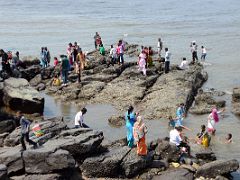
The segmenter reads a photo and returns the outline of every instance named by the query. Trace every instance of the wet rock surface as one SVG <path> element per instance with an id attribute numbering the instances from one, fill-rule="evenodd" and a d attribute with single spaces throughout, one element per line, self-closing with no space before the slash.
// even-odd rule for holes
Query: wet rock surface
<path id="1" fill-rule="evenodd" d="M 232 108 L 233 106 L 232 112 L 237 115 L 240 116 L 240 87 L 237 87 L 233 89 L 232 100 Z"/>

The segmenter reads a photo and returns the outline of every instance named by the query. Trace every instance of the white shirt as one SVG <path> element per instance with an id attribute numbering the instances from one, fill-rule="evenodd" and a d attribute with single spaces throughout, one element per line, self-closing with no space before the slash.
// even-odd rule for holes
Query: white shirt
<path id="1" fill-rule="evenodd" d="M 170 59 L 171 53 L 168 51 L 166 51 L 165 56 L 165 61 L 170 61 Z"/>
<path id="2" fill-rule="evenodd" d="M 202 54 L 206 54 L 207 52 L 206 53 L 206 48 L 202 48 Z"/>
<path id="3" fill-rule="evenodd" d="M 80 125 L 81 126 L 83 122 L 83 116 L 82 111 L 80 111 L 76 114 L 75 119 L 75 126 L 78 125 Z"/>
<path id="4" fill-rule="evenodd" d="M 113 47 L 112 49 L 111 47 L 110 54 L 112 58 L 116 57 L 117 53 L 116 50 L 117 49 Z"/>
<path id="5" fill-rule="evenodd" d="M 187 59 L 186 61 L 185 59 L 184 62 L 183 60 L 179 66 L 180 69 L 184 70 L 189 68 L 188 63 Z"/>
<path id="6" fill-rule="evenodd" d="M 170 142 L 175 144 L 176 146 L 180 145 L 180 143 L 182 140 L 181 136 L 180 138 L 180 133 L 175 129 L 174 129 L 170 131 Z"/>

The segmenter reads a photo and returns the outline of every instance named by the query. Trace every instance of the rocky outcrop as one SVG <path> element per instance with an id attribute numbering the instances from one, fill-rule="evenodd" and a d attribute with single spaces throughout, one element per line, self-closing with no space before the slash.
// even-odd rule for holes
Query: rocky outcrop
<path id="1" fill-rule="evenodd" d="M 116 147 L 106 150 L 108 151 L 95 157 L 86 158 L 81 167 L 81 168 L 83 175 L 87 177 L 118 177 L 121 173 L 121 163 L 123 159 L 131 149 L 126 146 L 122 147 Z"/>
<path id="2" fill-rule="evenodd" d="M 151 165 L 153 158 L 153 152 L 150 152 L 146 155 L 148 156 L 138 156 L 136 152 L 136 150 L 135 148 L 131 150 L 123 160 L 123 163 L 122 161 L 121 166 L 123 170 L 125 176 L 128 177 L 132 177 L 138 174 L 143 170 L 149 166 Z"/>
<path id="3" fill-rule="evenodd" d="M 38 113 L 42 114 L 43 113 L 44 105 L 44 98 L 40 96 L 39 92 L 32 88 L 29 84 L 27 80 L 19 78 L 18 79 L 14 78 L 9 78 L 4 81 L 3 95 L 4 93 L 3 100 L 4 106 L 8 107 L 13 110 L 15 111 L 19 110 L 23 112 L 24 113 Z"/>
<path id="4" fill-rule="evenodd" d="M 4 164 L 0 164 L 0 179 L 3 180 L 7 180 L 8 179 L 7 172 L 7 168 Z"/>
<path id="5" fill-rule="evenodd" d="M 155 176 L 151 179 L 153 180 L 157 180 L 161 179 L 166 180 L 193 180 L 194 178 L 194 177 L 193 173 L 188 171 L 188 170 L 180 168 L 179 169 L 175 169 L 166 171 L 160 175 L 159 176 Z"/>
<path id="6" fill-rule="evenodd" d="M 240 87 L 237 87 L 233 89 L 232 100 L 232 112 L 237 115 L 240 116 Z"/>
<path id="7" fill-rule="evenodd" d="M 125 124 L 125 120 L 123 116 L 120 116 L 114 115 L 109 118 L 108 119 L 109 124 L 112 126 L 116 127 L 120 127 L 124 125 Z"/>
<path id="8" fill-rule="evenodd" d="M 218 98 L 221 97 L 226 94 L 225 93 L 214 90 L 207 91 L 205 92 L 201 89 L 199 90 L 194 102 L 195 102 L 193 107 L 191 107 L 189 112 L 193 114 L 206 114 L 211 112 L 212 110 L 213 105 L 217 107 L 217 108 L 221 108 L 225 107 L 226 101 Z"/>
<path id="9" fill-rule="evenodd" d="M 212 178 L 217 176 L 220 175 L 228 174 L 229 173 L 235 171 L 239 168 L 239 162 L 236 160 L 225 160 L 227 161 L 221 160 L 218 160 L 208 163 L 205 164 L 198 169 L 195 176 L 197 177 L 204 176 L 202 177 Z"/>

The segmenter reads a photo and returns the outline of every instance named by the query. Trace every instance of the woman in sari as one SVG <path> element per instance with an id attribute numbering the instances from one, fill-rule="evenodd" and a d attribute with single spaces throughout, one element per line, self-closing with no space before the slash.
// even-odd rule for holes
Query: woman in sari
<path id="1" fill-rule="evenodd" d="M 125 118 L 126 122 L 127 134 L 127 140 L 128 146 L 132 148 L 134 145 L 133 129 L 133 128 L 135 121 L 135 113 L 133 111 L 134 109 L 131 105 L 128 109 L 128 111 L 126 113 Z"/>
<path id="2" fill-rule="evenodd" d="M 145 140 L 145 136 L 147 132 L 147 129 L 144 123 L 143 124 L 143 120 L 141 116 L 138 116 L 137 119 L 136 123 L 134 125 L 134 130 L 133 128 L 134 135 L 134 139 L 137 144 L 137 154 L 140 155 L 144 156 L 147 155 L 147 146 Z"/>

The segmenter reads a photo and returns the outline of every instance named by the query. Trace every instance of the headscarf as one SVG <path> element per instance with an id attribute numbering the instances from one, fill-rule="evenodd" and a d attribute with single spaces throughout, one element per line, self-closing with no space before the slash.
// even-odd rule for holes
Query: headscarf
<path id="1" fill-rule="evenodd" d="M 212 116 L 214 120 L 216 123 L 219 122 L 219 118 L 218 115 L 217 110 L 218 109 L 214 108 L 212 110 Z"/>

